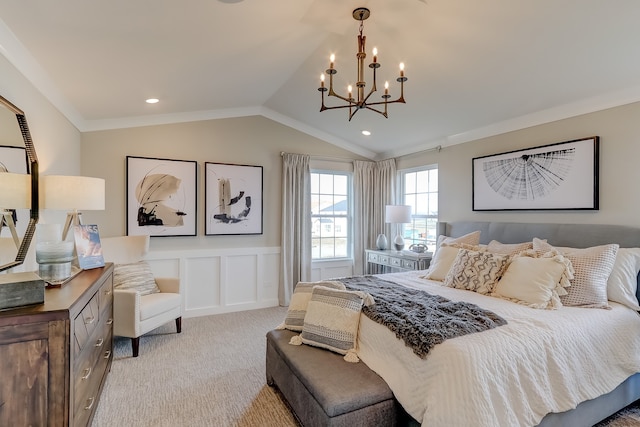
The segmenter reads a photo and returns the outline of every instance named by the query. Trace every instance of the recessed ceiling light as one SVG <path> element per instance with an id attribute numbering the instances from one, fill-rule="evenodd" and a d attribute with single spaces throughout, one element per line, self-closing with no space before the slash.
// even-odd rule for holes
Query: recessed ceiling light
<path id="1" fill-rule="evenodd" d="M 159 102 L 159 99 L 154 98 L 150 98 L 146 100 L 146 103 L 150 104 L 154 104 Z"/>
<path id="2" fill-rule="evenodd" d="M 371 134 L 371 132 L 367 130 L 362 130 L 362 134 L 366 136 L 370 136 Z"/>

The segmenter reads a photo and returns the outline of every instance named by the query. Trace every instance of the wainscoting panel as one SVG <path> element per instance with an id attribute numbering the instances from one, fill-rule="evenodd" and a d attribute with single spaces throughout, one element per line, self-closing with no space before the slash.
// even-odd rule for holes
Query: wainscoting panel
<path id="1" fill-rule="evenodd" d="M 318 261 L 312 263 L 311 276 L 311 281 L 316 281 L 325 280 L 333 278 L 344 277 L 353 275 L 353 260 L 337 260 L 335 261 Z"/>
<path id="2" fill-rule="evenodd" d="M 184 317 L 192 317 L 278 306 L 278 292 L 280 264 L 280 247 L 267 247 L 265 248 L 204 249 L 184 250 L 151 250 L 146 258 L 156 276 L 181 277 Z"/>

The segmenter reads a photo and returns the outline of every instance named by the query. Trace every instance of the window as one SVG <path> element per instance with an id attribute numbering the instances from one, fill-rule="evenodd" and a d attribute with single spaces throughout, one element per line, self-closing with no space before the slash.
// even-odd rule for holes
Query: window
<path id="1" fill-rule="evenodd" d="M 412 244 L 418 243 L 427 245 L 432 250 L 434 249 L 437 237 L 438 203 L 438 170 L 436 165 L 417 169 L 401 171 L 401 192 L 404 204 L 412 206 L 412 223 L 404 225 L 404 236 L 407 247 Z"/>
<path id="2" fill-rule="evenodd" d="M 311 204 L 312 226 L 312 260 L 343 258 L 347 258 L 351 256 L 350 230 L 351 226 L 350 189 L 350 175 L 343 172 L 311 172 Z"/>

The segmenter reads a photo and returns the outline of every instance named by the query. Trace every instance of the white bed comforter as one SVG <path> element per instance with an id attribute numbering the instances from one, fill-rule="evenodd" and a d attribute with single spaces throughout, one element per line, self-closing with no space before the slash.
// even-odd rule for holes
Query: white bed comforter
<path id="1" fill-rule="evenodd" d="M 440 283 L 418 278 L 423 272 L 384 274 L 382 278 L 458 301 L 468 301 L 490 310 L 506 319 L 508 324 L 491 330 L 448 340 L 434 347 L 427 359 L 421 359 L 389 330 L 362 315 L 358 339 L 358 356 L 386 381 L 405 410 L 424 426 L 465 426 L 536 426 L 548 412 L 562 412 L 576 407 L 578 403 L 609 392 L 631 375 L 640 371 L 640 316 L 629 308 L 613 303 L 611 310 L 564 307 L 558 310 L 538 310 L 473 292 L 443 287 Z"/>

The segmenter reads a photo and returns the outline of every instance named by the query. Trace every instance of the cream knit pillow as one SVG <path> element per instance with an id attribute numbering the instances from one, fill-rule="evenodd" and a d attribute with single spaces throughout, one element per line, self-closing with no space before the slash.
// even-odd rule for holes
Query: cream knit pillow
<path id="1" fill-rule="evenodd" d="M 619 245 L 613 244 L 592 247 L 583 249 L 564 247 L 555 247 L 535 237 L 533 241 L 534 250 L 541 252 L 556 250 L 570 260 L 575 272 L 571 285 L 567 290 L 567 295 L 560 297 L 563 305 L 584 307 L 609 309 L 607 294 L 607 281 L 613 269 Z"/>

